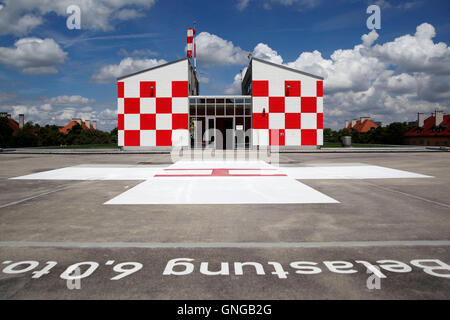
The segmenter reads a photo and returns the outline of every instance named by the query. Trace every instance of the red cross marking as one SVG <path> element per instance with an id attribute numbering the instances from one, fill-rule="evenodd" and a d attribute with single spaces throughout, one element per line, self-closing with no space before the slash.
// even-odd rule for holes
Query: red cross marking
<path id="1" fill-rule="evenodd" d="M 191 173 L 183 174 L 157 174 L 153 177 L 252 177 L 283 176 L 288 176 L 285 174 L 276 174 L 278 173 L 270 174 L 264 174 L 260 173 L 250 174 L 230 174 L 229 170 L 234 170 L 238 171 L 242 170 L 247 171 L 257 171 L 278 170 L 276 169 L 270 169 L 248 168 L 213 168 L 207 169 L 203 168 L 181 169 L 176 169 L 173 168 L 169 169 L 164 169 L 164 171 L 188 171 L 195 170 L 193 171 L 202 170 L 207 170 L 212 172 L 208 175 L 209 174 L 189 174 Z"/>

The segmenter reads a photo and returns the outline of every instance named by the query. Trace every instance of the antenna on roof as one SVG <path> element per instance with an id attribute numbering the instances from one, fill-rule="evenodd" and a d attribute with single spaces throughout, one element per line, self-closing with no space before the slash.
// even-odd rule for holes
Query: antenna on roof
<path id="1" fill-rule="evenodd" d="M 248 55 L 248 59 L 251 60 L 252 56 L 252 55 L 251 51 Z"/>
<path id="2" fill-rule="evenodd" d="M 193 39 L 194 53 L 194 71 L 196 72 L 197 67 L 196 58 L 196 45 L 195 40 L 196 26 L 196 22 L 195 20 L 193 24 L 194 26 L 193 31 L 194 35 Z"/>
<path id="3" fill-rule="evenodd" d="M 194 28 L 188 28 L 187 35 L 187 58 L 191 59 L 193 55 L 194 59 L 194 70 L 195 72 L 197 68 L 196 57 L 196 50 L 195 37 L 196 31 L 195 29 L 196 25 L 196 21 L 194 21 Z"/>

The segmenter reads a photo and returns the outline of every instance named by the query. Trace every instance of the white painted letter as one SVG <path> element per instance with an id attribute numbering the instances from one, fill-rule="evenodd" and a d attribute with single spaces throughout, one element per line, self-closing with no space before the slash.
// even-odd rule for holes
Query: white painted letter
<path id="1" fill-rule="evenodd" d="M 80 262 L 72 265 L 67 268 L 60 276 L 62 279 L 68 280 L 72 280 L 85 278 L 89 276 L 98 268 L 99 264 L 96 262 L 86 261 L 88 262 Z M 89 265 L 89 267 L 84 273 L 71 275 L 75 271 L 80 268 L 81 265 Z"/>
<path id="2" fill-rule="evenodd" d="M 55 266 L 57 265 L 57 262 L 53 261 L 48 261 L 46 266 L 41 270 L 37 271 L 33 271 L 33 275 L 32 278 L 39 278 L 43 276 L 44 275 L 49 274 L 50 270 Z"/>
<path id="3" fill-rule="evenodd" d="M 319 267 L 315 267 L 313 266 L 318 264 L 316 262 L 300 261 L 295 261 L 297 262 L 293 262 L 289 265 L 293 268 L 298 270 L 294 272 L 298 274 L 317 274 L 322 272 L 322 271 Z"/>
<path id="4" fill-rule="evenodd" d="M 436 270 L 445 270 L 450 271 L 450 266 L 447 264 L 437 259 L 419 259 L 415 260 L 412 260 L 410 263 L 415 266 L 421 268 L 423 268 L 424 272 L 428 274 L 433 276 L 446 278 L 450 278 L 450 273 L 437 273 L 433 271 Z M 424 265 L 423 263 L 434 263 L 438 265 L 430 266 Z"/>
<path id="5" fill-rule="evenodd" d="M 35 268 L 39 265 L 39 262 L 35 261 L 23 261 L 15 263 L 9 265 L 3 269 L 3 272 L 7 274 L 15 274 L 24 273 L 34 269 Z M 22 269 L 16 270 L 14 269 L 18 266 L 20 266 L 21 265 L 28 265 L 28 266 Z"/>
<path id="6" fill-rule="evenodd" d="M 344 269 L 352 268 L 353 264 L 349 262 L 343 261 L 325 261 L 323 262 L 331 272 L 339 273 L 344 274 L 350 274 L 355 273 L 358 271 L 353 269 L 347 270 L 341 270 Z"/>
<path id="7" fill-rule="evenodd" d="M 141 263 L 135 262 L 125 262 L 118 264 L 113 267 L 114 272 L 122 273 L 110 279 L 113 280 L 118 280 L 123 278 L 142 269 L 143 265 Z M 131 266 L 131 268 L 123 268 L 126 266 Z"/>
<path id="8" fill-rule="evenodd" d="M 221 269 L 218 271 L 209 271 L 208 268 L 208 262 L 201 262 L 200 267 L 200 273 L 207 275 L 229 275 L 229 266 L 228 262 L 222 262 L 221 265 Z"/>
<path id="9" fill-rule="evenodd" d="M 392 272 L 400 273 L 404 273 L 411 272 L 412 268 L 408 265 L 402 262 L 394 260 L 378 260 L 377 262 L 382 269 Z"/>
<path id="10" fill-rule="evenodd" d="M 247 265 L 251 265 L 255 267 L 257 275 L 265 275 L 264 269 L 262 265 L 260 263 L 254 262 L 235 262 L 234 264 L 235 274 L 238 275 L 243 275 L 243 266 Z"/>
<path id="11" fill-rule="evenodd" d="M 273 265 L 274 269 L 275 270 L 271 273 L 274 274 L 275 274 L 281 279 L 286 279 L 289 272 L 285 271 L 280 263 L 276 262 L 268 262 L 268 264 Z"/>
<path id="12" fill-rule="evenodd" d="M 194 261 L 194 259 L 186 258 L 176 258 L 178 259 L 173 259 L 169 261 L 168 262 L 165 269 L 163 273 L 163 275 L 186 275 L 192 273 L 194 269 L 194 265 L 188 262 L 190 261 Z M 182 271 L 175 271 L 172 269 L 176 266 L 183 266 L 186 268 Z"/>
<path id="13" fill-rule="evenodd" d="M 357 260 L 354 262 L 362 264 L 366 267 L 368 272 L 373 273 L 376 277 L 381 278 L 386 278 L 386 277 L 379 269 L 379 268 L 366 261 L 363 261 Z"/>

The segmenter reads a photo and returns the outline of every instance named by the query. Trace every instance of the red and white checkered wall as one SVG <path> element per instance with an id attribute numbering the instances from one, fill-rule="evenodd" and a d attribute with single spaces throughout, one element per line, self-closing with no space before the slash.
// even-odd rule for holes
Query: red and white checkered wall
<path id="1" fill-rule="evenodd" d="M 257 65 L 253 64 L 253 71 L 254 75 L 252 83 L 253 117 L 253 145 L 290 146 L 310 146 L 323 145 L 323 81 L 304 75 L 296 75 L 293 71 L 282 70 L 274 66 L 265 66 L 258 61 Z M 270 80 L 254 80 L 264 78 Z M 295 78 L 299 80 L 285 80 Z"/>
<path id="2" fill-rule="evenodd" d="M 189 134 L 188 127 L 189 122 L 188 91 L 188 81 L 169 81 L 169 83 L 163 83 L 164 79 L 159 81 L 139 81 L 138 86 L 135 82 L 131 83 L 124 81 L 118 81 L 118 142 L 119 146 L 132 147 L 154 147 L 187 146 Z M 138 95 L 136 90 L 126 90 L 128 85 L 140 88 Z M 159 90 L 159 86 L 165 86 L 164 90 Z M 170 87 L 170 95 L 167 89 L 168 84 Z"/>

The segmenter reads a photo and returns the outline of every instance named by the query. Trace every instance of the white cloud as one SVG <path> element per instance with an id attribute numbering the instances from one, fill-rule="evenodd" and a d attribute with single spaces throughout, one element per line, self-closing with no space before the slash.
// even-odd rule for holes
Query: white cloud
<path id="1" fill-rule="evenodd" d="M 155 51 L 153 51 L 149 49 L 137 49 L 130 52 L 123 48 L 121 48 L 118 53 L 119 55 L 126 56 L 158 56 L 159 53 Z"/>
<path id="2" fill-rule="evenodd" d="M 210 67 L 224 65 L 245 65 L 249 62 L 248 57 L 250 52 L 243 50 L 239 47 L 234 45 L 231 41 L 226 40 L 216 35 L 205 32 L 201 32 L 196 38 L 197 58 L 201 66 Z M 252 56 L 275 63 L 281 64 L 283 60 L 279 54 L 274 50 L 270 48 L 267 44 L 260 43 L 253 49 Z"/>
<path id="3" fill-rule="evenodd" d="M 52 74 L 58 72 L 56 66 L 63 63 L 66 59 L 67 55 L 53 39 L 23 38 L 14 43 L 14 47 L 0 47 L 0 63 L 10 67 L 18 68 L 22 73 L 29 74 Z"/>
<path id="4" fill-rule="evenodd" d="M 434 43 L 432 39 L 436 36 L 435 29 L 431 24 L 423 23 L 417 27 L 415 35 L 405 35 L 395 39 L 394 41 L 386 43 L 382 45 L 375 45 L 371 51 L 370 54 L 380 60 L 398 66 L 399 71 L 410 72 L 422 72 L 445 73 L 450 72 L 450 48 L 444 42 Z"/>
<path id="5" fill-rule="evenodd" d="M 242 89 L 241 86 L 243 77 L 244 77 L 247 70 L 247 66 L 243 71 L 235 75 L 233 83 L 229 86 L 225 88 L 224 93 L 224 94 L 231 95 L 239 95 L 242 93 Z"/>
<path id="6" fill-rule="evenodd" d="M 51 104 L 47 104 L 49 103 L 42 105 L 40 108 L 41 110 L 46 111 L 51 111 L 53 109 Z"/>
<path id="7" fill-rule="evenodd" d="M 361 40 L 362 38 L 363 44 L 365 47 L 369 47 L 377 40 L 379 36 L 375 30 L 372 30 L 370 33 L 362 35 Z"/>
<path id="8" fill-rule="evenodd" d="M 240 11 L 244 10 L 248 5 L 250 0 L 238 0 L 236 6 Z"/>
<path id="9" fill-rule="evenodd" d="M 349 120 L 364 115 L 370 115 L 377 120 L 386 122 L 414 120 L 416 112 L 431 112 L 436 109 L 448 110 L 450 105 L 450 74 L 449 67 L 444 63 L 449 59 L 448 46 L 443 43 L 435 43 L 431 40 L 435 35 L 434 28 L 428 24 L 421 24 L 414 35 L 406 35 L 389 42 L 370 47 L 377 37 L 374 33 L 366 35 L 362 37 L 363 44 L 347 50 L 339 49 L 334 52 L 329 59 L 324 59 L 318 51 L 311 53 L 302 53 L 296 61 L 287 65 L 321 75 L 325 77 L 325 104 L 326 112 L 325 121 L 327 126 L 341 128 L 345 119 Z"/>
<path id="10" fill-rule="evenodd" d="M 301 11 L 306 9 L 310 9 L 316 7 L 321 4 L 322 0 L 262 0 L 257 3 L 262 4 L 264 9 L 268 10 L 272 9 L 272 5 L 282 5 L 288 7 L 295 5 L 297 10 Z M 257 1 L 251 0 L 238 0 L 236 4 L 236 8 L 241 11 L 245 10 L 249 6 L 250 2 L 256 3 Z"/>
<path id="11" fill-rule="evenodd" d="M 208 77 L 204 77 L 200 76 L 198 78 L 198 82 L 201 83 L 208 84 L 210 80 Z"/>
<path id="12" fill-rule="evenodd" d="M 81 108 L 81 111 L 84 112 L 89 112 L 93 110 L 92 107 L 88 106 Z"/>
<path id="13" fill-rule="evenodd" d="M 137 7 L 147 9 L 154 5 L 155 0 L 94 0 L 96 1 L 85 0 L 2 0 L 4 7 L 0 12 L 0 34 L 8 34 L 23 35 L 28 33 L 36 27 L 44 23 L 44 17 L 49 14 L 53 13 L 61 17 L 67 18 L 66 8 L 71 5 L 77 5 L 81 8 L 82 22 L 82 28 L 85 29 L 107 31 L 114 29 L 114 22 L 131 19 L 141 16 L 142 13 L 130 7 Z"/>
<path id="14" fill-rule="evenodd" d="M 303 52 L 294 61 L 283 63 L 289 67 L 324 77 L 325 105 L 325 125 L 336 129 L 343 127 L 344 120 L 348 120 L 362 116 L 369 115 L 376 120 L 388 123 L 395 121 L 415 120 L 416 112 L 423 112 L 430 113 L 436 109 L 442 109 L 446 112 L 450 111 L 450 58 L 449 47 L 444 43 L 434 43 L 435 29 L 428 22 L 418 26 L 414 35 L 405 35 L 383 44 L 372 45 L 378 38 L 378 34 L 373 31 L 361 37 L 362 43 L 355 46 L 351 49 L 336 49 L 329 58 L 324 58 L 320 51 Z M 261 43 L 254 48 L 253 56 L 277 63 L 282 63 L 283 59 L 276 51 Z M 228 94 L 241 94 L 241 76 L 239 72 L 234 78 L 233 83 L 223 91 Z"/>
<path id="15" fill-rule="evenodd" d="M 386 0 L 378 0 L 374 2 L 372 1 L 368 1 L 368 3 L 377 5 L 381 7 L 383 9 L 389 9 L 393 8 L 398 9 L 411 9 L 419 6 L 423 4 L 425 2 L 421 0 L 411 1 L 401 1 L 400 3 L 394 4 Z"/>
<path id="16" fill-rule="evenodd" d="M 236 46 L 230 41 L 225 40 L 218 36 L 207 32 L 202 32 L 196 36 L 197 58 L 201 66 L 207 67 L 221 65 L 239 65 L 246 64 L 248 61 L 247 57 L 249 53 Z"/>
<path id="17" fill-rule="evenodd" d="M 125 21 L 125 20 L 129 20 L 139 18 L 144 16 L 145 15 L 141 12 L 137 10 L 133 9 L 123 9 L 119 11 L 118 11 L 115 16 L 117 19 Z"/>
<path id="18" fill-rule="evenodd" d="M 74 118 L 80 118 L 84 120 L 96 120 L 99 129 L 110 130 L 114 128 L 117 124 L 117 110 L 113 108 L 93 109 L 92 107 L 88 106 L 78 110 L 77 108 L 69 107 L 55 110 L 51 104 L 35 105 L 31 105 L 19 104 L 21 105 L 2 106 L 0 109 L 11 113 L 13 119 L 18 119 L 19 114 L 24 114 L 26 122 L 30 121 L 41 125 L 54 124 L 59 126 L 63 126 L 65 125 Z"/>
<path id="19" fill-rule="evenodd" d="M 283 60 L 279 53 L 268 46 L 269 45 L 262 43 L 258 43 L 255 47 L 252 52 L 252 56 L 256 58 L 262 59 L 274 63 L 279 64 L 283 64 Z M 223 91 L 224 94 L 236 95 L 240 95 L 242 92 L 241 82 L 245 75 L 247 70 L 247 66 L 236 75 L 235 76 L 232 84 L 226 87 Z M 243 62 L 248 64 L 248 54 L 247 57 Z"/>
<path id="20" fill-rule="evenodd" d="M 107 65 L 102 67 L 97 73 L 92 76 L 91 80 L 97 83 L 112 83 L 119 77 L 153 67 L 166 63 L 168 62 L 163 59 L 134 59 L 130 57 L 121 60 L 121 62 L 117 65 Z"/>
<path id="21" fill-rule="evenodd" d="M 30 14 L 27 14 L 23 16 L 18 18 L 19 19 L 8 26 L 10 27 L 5 28 L 3 32 L 1 30 L 0 34 L 13 33 L 11 34 L 19 35 L 23 35 L 27 34 L 32 30 L 39 25 L 40 25 L 44 22 L 42 17 Z M 0 28 L 5 25 L 2 25 L 5 23 L 0 22 Z"/>
<path id="22" fill-rule="evenodd" d="M 69 95 L 60 95 L 62 96 L 58 96 L 47 99 L 48 102 L 55 105 L 60 106 L 62 105 L 67 106 L 71 106 L 84 105 L 86 104 L 95 102 L 95 99 L 91 99 L 77 95 L 67 96 Z"/>
<path id="23" fill-rule="evenodd" d="M 259 43 L 254 49 L 252 54 L 254 57 L 262 59 L 273 63 L 282 64 L 283 60 L 281 56 L 276 51 L 272 49 L 267 45 L 263 43 Z"/>

